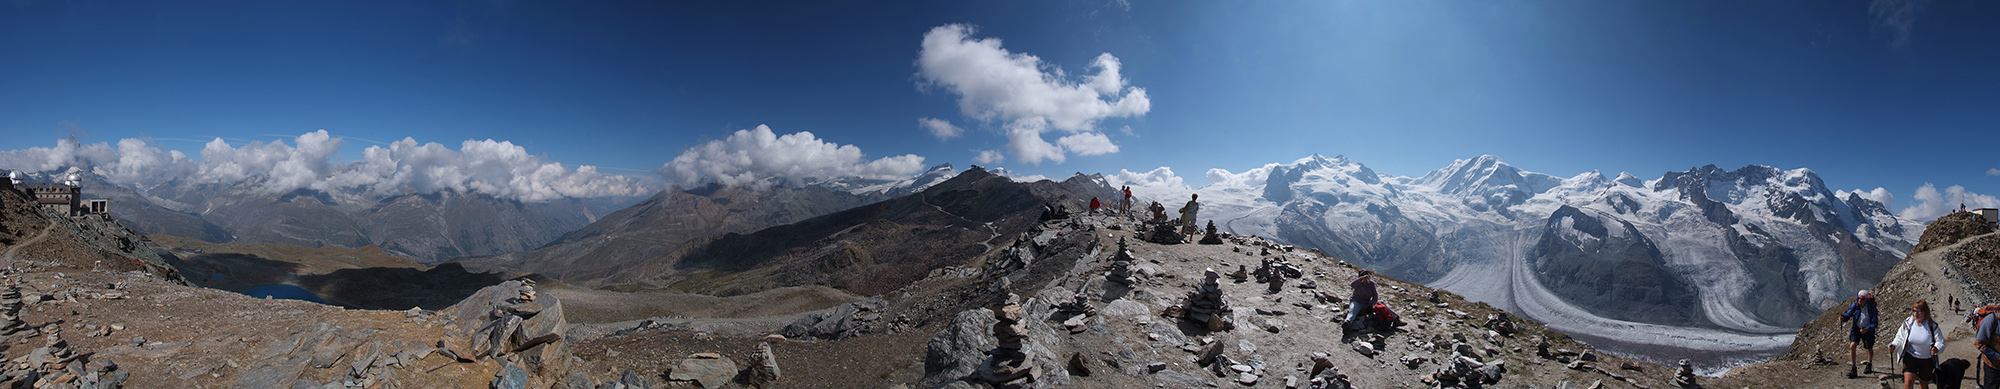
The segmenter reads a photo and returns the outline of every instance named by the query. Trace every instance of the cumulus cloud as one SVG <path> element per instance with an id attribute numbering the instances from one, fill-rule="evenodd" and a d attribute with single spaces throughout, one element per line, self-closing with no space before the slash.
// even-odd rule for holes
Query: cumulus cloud
<path id="1" fill-rule="evenodd" d="M 946 120 L 934 118 L 925 117 L 917 119 L 919 126 L 929 132 L 934 136 L 941 140 L 947 140 L 962 135 L 963 130 Z"/>
<path id="2" fill-rule="evenodd" d="M 1173 188 L 1186 188 L 1184 180 L 1176 175 L 1170 168 L 1163 166 L 1146 172 L 1140 173 L 1122 169 L 1116 174 L 1106 177 L 1109 182 L 1116 186 L 1152 187 Z"/>
<path id="3" fill-rule="evenodd" d="M 1097 123 L 1108 118 L 1141 116 L 1150 111 L 1150 102 L 1143 88 L 1133 86 L 1121 75 L 1122 63 L 1114 56 L 1104 52 L 1094 59 L 1091 66 L 1096 72 L 1073 80 L 1061 70 L 1033 55 L 1007 51 L 998 38 L 972 38 L 973 29 L 967 25 L 953 24 L 934 28 L 925 34 L 917 62 L 919 82 L 958 94 L 961 113 L 975 119 L 1007 122 L 1010 149 L 1018 159 L 1031 164 L 1048 159 L 1060 163 L 1065 149 L 1057 149 L 1041 138 L 1041 133 L 1052 130 L 1070 133 L 1094 133 L 1095 137 L 1079 138 L 1072 142 L 1086 142 L 1078 150 L 1116 152 L 1116 148 L 1096 128 Z M 1024 140 L 1022 130 L 1034 129 L 1034 141 Z"/>
<path id="4" fill-rule="evenodd" d="M 1004 154 L 997 150 L 980 150 L 973 159 L 975 163 L 984 164 L 993 164 L 1005 162 L 1005 158 Z"/>
<path id="5" fill-rule="evenodd" d="M 1060 163 L 1065 161 L 1066 156 L 1061 148 L 1044 140 L 1040 134 L 1045 128 L 1044 122 L 1038 119 L 1019 121 L 1008 130 L 1008 149 L 1014 153 L 1015 157 L 1024 163 L 1037 164 L 1044 160 L 1049 160 Z"/>
<path id="6" fill-rule="evenodd" d="M 671 182 L 691 186 L 698 183 L 715 182 L 732 186 L 740 185 L 763 186 L 780 182 L 791 185 L 801 185 L 811 180 L 842 177 L 855 177 L 881 179 L 899 179 L 915 174 L 925 168 L 923 157 L 910 154 L 866 160 L 859 147 L 822 141 L 808 131 L 778 136 L 766 126 L 760 125 L 754 129 L 738 130 L 726 139 L 712 141 L 690 148 L 656 171 Z"/>
<path id="7" fill-rule="evenodd" d="M 1924 183 L 1913 196 L 1911 204 L 1900 212 L 1900 216 L 1921 221 L 1929 221 L 1950 212 L 1956 211 L 1961 203 L 1967 208 L 2000 208 L 2000 197 L 1973 193 L 1958 185 L 1947 187 L 1941 193 L 1932 183 Z"/>
<path id="8" fill-rule="evenodd" d="M 1862 198 L 1871 200 L 1887 206 L 1894 203 L 1895 196 L 1885 188 L 1880 187 L 1866 191 L 1859 189 L 1848 191 L 1835 190 L 1836 197 L 1844 200 L 1851 194 L 1857 194 Z"/>
<path id="9" fill-rule="evenodd" d="M 528 153 L 525 148 L 507 141 L 483 140 L 465 140 L 456 151 L 434 142 L 419 144 L 415 139 L 407 137 L 386 146 L 371 146 L 364 150 L 361 159 L 329 177 L 315 187 L 353 188 L 379 194 L 391 194 L 406 190 L 422 193 L 445 191 L 480 193 L 532 202 L 569 198 L 643 195 L 649 190 L 632 178 L 600 173 L 594 166 L 584 165 L 573 169 Z"/>
<path id="10" fill-rule="evenodd" d="M 1985 172 L 1987 176 L 2000 176 L 2000 168 L 1989 168 L 1989 170 Z"/>
<path id="11" fill-rule="evenodd" d="M 1110 139 L 1101 133 L 1083 133 L 1066 136 L 1059 138 L 1057 144 L 1061 146 L 1065 151 L 1085 156 L 1108 154 L 1119 152 L 1119 147 L 1112 143 Z"/>
<path id="12" fill-rule="evenodd" d="M 525 148 L 503 141 L 467 140 L 455 151 L 436 143 L 420 144 L 410 137 L 385 147 L 372 146 L 363 151 L 363 160 L 343 165 L 332 162 L 343 141 L 322 130 L 296 136 L 291 145 L 282 141 L 252 142 L 236 148 L 218 137 L 204 145 L 198 162 L 175 150 L 165 150 L 149 139 L 121 139 L 115 148 L 106 143 L 83 145 L 72 139 L 59 140 L 56 147 L 0 151 L 0 167 L 42 172 L 60 171 L 72 166 L 85 168 L 113 184 L 140 187 L 182 178 L 195 183 L 234 184 L 251 181 L 269 193 L 283 193 L 300 189 L 337 190 L 385 195 L 405 192 L 432 193 L 448 190 L 532 202 L 570 198 L 645 195 L 649 190 L 633 178 L 598 173 L 592 165 L 573 169 L 526 152 Z"/>

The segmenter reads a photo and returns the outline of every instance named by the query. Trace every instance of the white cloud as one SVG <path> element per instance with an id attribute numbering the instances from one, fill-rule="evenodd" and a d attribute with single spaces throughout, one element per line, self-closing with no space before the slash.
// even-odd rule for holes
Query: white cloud
<path id="1" fill-rule="evenodd" d="M 1933 184 L 1925 183 L 1913 195 L 1911 204 L 1900 212 L 1900 216 L 1926 222 L 1958 209 L 1961 203 L 1967 208 L 2000 208 L 2000 198 L 1990 195 L 1986 195 L 1969 192 L 1964 187 L 1956 185 L 1948 187 L 1941 193 Z"/>
<path id="2" fill-rule="evenodd" d="M 973 159 L 975 163 L 984 164 L 995 164 L 1004 162 L 1005 158 L 1004 154 L 997 150 L 980 150 L 977 155 Z"/>
<path id="3" fill-rule="evenodd" d="M 420 144 L 412 138 L 405 138 L 385 146 L 371 146 L 363 151 L 363 158 L 325 179 L 317 188 L 351 188 L 379 194 L 392 194 L 407 190 L 424 193 L 448 190 L 460 192 L 489 194 L 497 197 L 531 201 L 544 201 L 566 198 L 643 195 L 650 190 L 629 177 L 599 173 L 594 166 L 584 165 L 573 169 L 528 153 L 525 148 L 507 141 L 483 140 L 464 140 L 457 151 L 435 142 Z"/>
<path id="4" fill-rule="evenodd" d="M 1111 142 L 1109 138 L 1101 133 L 1083 133 L 1060 137 L 1057 142 L 1065 151 L 1084 156 L 1101 155 L 1119 152 L 1119 147 Z"/>
<path id="5" fill-rule="evenodd" d="M 1893 204 L 1895 197 L 1890 191 L 1885 188 L 1879 187 L 1873 190 L 1867 191 L 1857 189 L 1850 191 L 1835 190 L 1836 197 L 1844 200 L 1851 194 L 1857 194 L 1861 197 L 1867 199 L 1883 204 L 1885 207 Z"/>
<path id="6" fill-rule="evenodd" d="M 1141 116 L 1150 111 L 1150 102 L 1143 88 L 1130 86 L 1121 73 L 1123 63 L 1108 53 L 1099 54 L 1090 65 L 1097 72 L 1072 80 L 1061 70 L 1033 55 L 1009 52 L 997 38 L 974 39 L 970 26 L 954 24 L 934 28 L 925 34 L 917 62 L 919 82 L 942 88 L 958 95 L 961 112 L 973 119 L 1007 121 L 1011 149 L 1019 159 L 1033 164 L 1043 160 L 1063 161 L 1061 149 L 1052 149 L 1057 157 L 1050 157 L 1051 148 L 1036 147 L 1049 143 L 1039 138 L 1042 132 L 1056 130 L 1072 133 L 1095 133 L 1097 123 L 1106 118 Z M 1020 131 L 1030 128 L 1036 130 L 1034 143 L 1023 139 Z M 1085 150 L 1100 151 L 1108 148 L 1093 144 Z M 1098 135 L 1107 145 L 1109 139 Z"/>
<path id="7" fill-rule="evenodd" d="M 2000 176 L 2000 168 L 1990 168 L 1986 173 L 1987 176 Z"/>
<path id="8" fill-rule="evenodd" d="M 910 154 L 867 161 L 858 147 L 822 141 L 808 131 L 778 136 L 763 124 L 753 129 L 736 131 L 726 139 L 707 142 L 684 151 L 673 160 L 663 165 L 657 172 L 670 181 L 685 185 L 707 182 L 717 182 L 727 185 L 767 186 L 777 179 L 791 185 L 800 185 L 810 180 L 840 177 L 854 177 L 892 179 L 907 177 L 923 170 L 923 157 Z"/>
<path id="9" fill-rule="evenodd" d="M 1017 122 L 1010 126 L 1008 133 L 1009 142 L 1008 147 L 1022 163 L 1037 164 L 1044 160 L 1049 160 L 1059 163 L 1065 162 L 1066 156 L 1061 148 L 1044 140 L 1039 133 L 1047 127 L 1041 119 L 1031 119 Z"/>
<path id="10" fill-rule="evenodd" d="M 501 140 L 465 141 L 456 152 L 436 143 L 419 144 L 410 137 L 386 147 L 370 146 L 359 161 L 341 166 L 330 161 L 344 142 L 322 130 L 296 136 L 291 146 L 282 141 L 250 143 L 236 148 L 219 138 L 205 144 L 198 162 L 177 151 L 165 150 L 149 139 L 121 139 L 115 149 L 106 143 L 83 145 L 71 139 L 58 140 L 58 147 L 0 151 L 0 166 L 30 171 L 53 172 L 72 166 L 86 167 L 112 184 L 140 187 L 181 178 L 197 183 L 235 184 L 250 181 L 269 193 L 282 193 L 300 189 L 339 190 L 386 195 L 410 191 L 428 193 L 450 190 L 532 202 L 574 197 L 638 196 L 652 191 L 631 177 L 600 174 L 591 165 L 572 169 L 527 153 L 525 148 Z"/>
<path id="11" fill-rule="evenodd" d="M 1116 174 L 1106 177 L 1109 182 L 1116 186 L 1152 187 L 1169 188 L 1186 188 L 1184 180 L 1176 175 L 1170 168 L 1162 166 L 1147 172 L 1139 173 L 1122 169 Z"/>
<path id="12" fill-rule="evenodd" d="M 941 140 L 946 140 L 957 137 L 963 134 L 963 130 L 946 120 L 934 118 L 924 117 L 918 119 L 919 126 L 927 130 L 933 135 Z"/>

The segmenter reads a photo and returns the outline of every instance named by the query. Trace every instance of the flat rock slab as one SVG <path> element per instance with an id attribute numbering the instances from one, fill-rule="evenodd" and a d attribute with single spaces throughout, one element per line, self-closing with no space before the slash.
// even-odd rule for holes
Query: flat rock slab
<path id="1" fill-rule="evenodd" d="M 671 372 L 669 378 L 676 381 L 694 381 L 705 388 L 718 388 L 730 382 L 739 371 L 734 361 L 726 357 L 711 353 L 702 353 L 682 360 Z"/>

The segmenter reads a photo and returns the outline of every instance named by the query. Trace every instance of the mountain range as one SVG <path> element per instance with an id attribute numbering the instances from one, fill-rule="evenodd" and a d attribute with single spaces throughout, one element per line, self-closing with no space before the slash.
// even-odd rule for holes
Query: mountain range
<path id="1" fill-rule="evenodd" d="M 255 179 L 232 184 L 203 184 L 178 179 L 140 188 L 115 185 L 86 169 L 77 169 L 85 198 L 110 198 L 109 213 L 123 224 L 145 233 L 191 237 L 211 242 L 287 243 L 310 247 L 334 246 L 352 248 L 379 246 L 392 255 L 412 258 L 422 263 L 438 263 L 465 256 L 491 255 L 540 247 L 636 200 L 623 198 L 561 199 L 543 202 L 525 202 L 483 194 L 448 191 L 381 195 L 300 189 L 284 193 L 270 193 Z M 54 182 L 60 172 L 26 173 L 26 182 Z"/>
<path id="2" fill-rule="evenodd" d="M 1660 344 L 1686 344 L 1679 336 L 1699 336 L 1720 343 L 1755 343 L 1766 350 L 1790 341 L 1763 335 L 1788 333 L 1852 292 L 1873 284 L 1914 245 L 1923 224 L 1891 214 L 1884 204 L 1851 193 L 1844 197 L 1827 189 L 1815 171 L 1752 165 L 1731 171 L 1708 165 L 1645 180 L 1626 172 L 1610 178 L 1595 170 L 1566 178 L 1520 170 L 1491 155 L 1460 160 L 1420 177 L 1386 176 L 1344 157 L 1313 155 L 1288 163 L 1273 163 L 1241 173 L 1211 172 L 1212 184 L 1199 189 L 1132 182 L 1138 196 L 1178 205 L 1197 192 L 1204 203 L 1201 219 L 1213 219 L 1225 231 L 1270 237 L 1288 244 L 1315 249 L 1398 277 L 1447 289 L 1571 330 L 1594 331 L 1645 324 L 1698 329 L 1702 335 L 1681 334 L 1651 339 Z"/>

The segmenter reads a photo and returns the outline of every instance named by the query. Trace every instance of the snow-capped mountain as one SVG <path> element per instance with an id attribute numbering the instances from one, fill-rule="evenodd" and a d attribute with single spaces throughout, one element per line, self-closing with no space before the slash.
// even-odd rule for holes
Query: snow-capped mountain
<path id="1" fill-rule="evenodd" d="M 889 180 L 852 177 L 846 177 L 823 180 L 815 184 L 820 186 L 857 195 L 879 199 L 898 197 L 923 190 L 954 177 L 959 173 L 950 162 L 928 168 L 922 172 L 907 178 L 896 180 Z"/>
<path id="2" fill-rule="evenodd" d="M 1140 198 L 1177 206 L 1198 192 L 1204 205 L 1201 216 L 1232 232 L 1266 236 L 1375 268 L 1398 278 L 1432 284 L 1552 323 L 1590 327 L 1644 328 L 1648 325 L 1703 329 L 1700 335 L 1682 333 L 1658 340 L 1659 344 L 1685 343 L 1685 337 L 1705 337 L 1720 343 L 1771 342 L 1767 339 L 1730 338 L 1746 334 L 1777 334 L 1789 331 L 1856 290 L 1874 284 L 1915 242 L 1922 224 L 1892 215 L 1885 205 L 1856 195 L 1836 196 L 1812 170 L 1749 166 L 1731 172 L 1708 165 L 1646 181 L 1626 172 L 1611 178 L 1593 170 L 1567 178 L 1520 170 L 1491 155 L 1458 161 L 1420 177 L 1387 176 L 1349 159 L 1314 155 L 1288 163 L 1273 163 L 1238 174 L 1215 168 L 1207 174 L 1213 183 L 1206 187 L 1134 186 Z"/>

